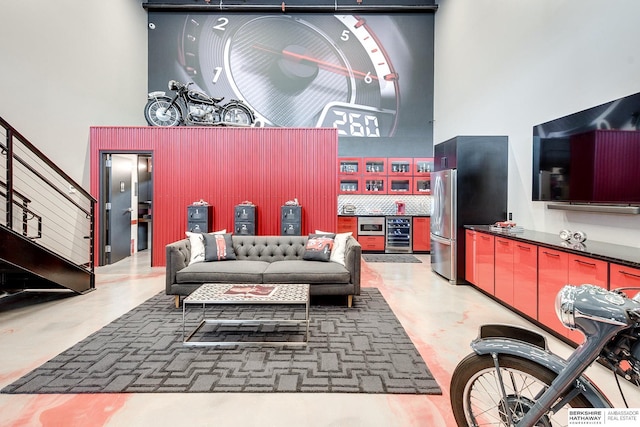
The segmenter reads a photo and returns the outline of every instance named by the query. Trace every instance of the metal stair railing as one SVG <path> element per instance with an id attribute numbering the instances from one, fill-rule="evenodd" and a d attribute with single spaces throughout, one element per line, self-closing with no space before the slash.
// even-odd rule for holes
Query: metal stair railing
<path id="1" fill-rule="evenodd" d="M 94 288 L 94 220 L 96 200 L 86 191 L 0 116 L 0 225 L 19 234 L 78 267 L 87 271 L 91 276 L 91 288 Z"/>

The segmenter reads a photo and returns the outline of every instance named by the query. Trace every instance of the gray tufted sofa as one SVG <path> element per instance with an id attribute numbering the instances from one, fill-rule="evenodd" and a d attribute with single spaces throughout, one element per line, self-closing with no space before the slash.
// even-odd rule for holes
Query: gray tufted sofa
<path id="1" fill-rule="evenodd" d="M 280 283 L 310 283 L 310 295 L 347 295 L 347 305 L 351 307 L 353 295 L 360 295 L 361 255 L 361 246 L 355 238 L 349 237 L 346 243 L 345 256 L 345 266 L 335 262 L 306 261 L 302 260 L 308 236 L 255 236 L 233 235 L 232 239 L 236 260 L 207 262 L 201 262 L 189 265 L 190 253 L 190 241 L 185 239 L 166 245 L 166 295 L 175 295 L 176 308 L 180 303 L 180 296 L 187 296 L 204 283 L 253 283 L 257 284 Z"/>

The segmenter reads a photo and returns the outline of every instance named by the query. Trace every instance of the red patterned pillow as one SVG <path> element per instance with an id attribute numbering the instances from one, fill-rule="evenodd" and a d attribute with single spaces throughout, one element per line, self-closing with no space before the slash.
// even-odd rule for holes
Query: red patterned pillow
<path id="1" fill-rule="evenodd" d="M 307 242 L 303 256 L 304 260 L 329 262 L 331 253 L 334 243 L 335 234 L 310 234 Z"/>
<path id="2" fill-rule="evenodd" d="M 203 234 L 205 245 L 205 254 L 204 261 L 207 262 L 214 261 L 235 260 L 236 258 L 233 248 L 231 233 L 225 233 L 223 234 Z"/>

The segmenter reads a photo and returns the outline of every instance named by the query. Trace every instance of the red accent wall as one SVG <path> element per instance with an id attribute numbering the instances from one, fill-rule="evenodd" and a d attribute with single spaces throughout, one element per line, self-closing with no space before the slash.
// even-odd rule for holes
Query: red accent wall
<path id="1" fill-rule="evenodd" d="M 338 137 L 336 129 L 294 128 L 212 128 L 190 127 L 163 128 L 151 127 L 92 127 L 90 131 L 90 155 L 91 193 L 98 201 L 97 212 L 102 205 L 99 188 L 102 153 L 131 152 L 151 152 L 153 157 L 152 266 L 165 266 L 165 246 L 169 243 L 184 238 L 187 221 L 186 206 L 202 198 L 214 207 L 214 229 L 233 231 L 233 207 L 247 199 L 257 206 L 257 235 L 280 235 L 280 207 L 287 201 L 297 197 L 303 208 L 302 234 L 307 235 L 316 229 L 335 230 L 337 225 L 337 177 L 336 170 Z M 96 248 L 102 247 L 99 238 L 99 222 L 102 218 L 96 218 Z"/>

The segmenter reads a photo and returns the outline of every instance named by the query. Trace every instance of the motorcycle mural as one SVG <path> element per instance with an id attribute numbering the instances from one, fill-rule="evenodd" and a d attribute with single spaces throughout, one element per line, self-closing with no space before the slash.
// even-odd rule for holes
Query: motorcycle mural
<path id="1" fill-rule="evenodd" d="M 579 286 L 565 285 L 556 296 L 555 310 L 565 327 L 580 330 L 587 339 L 565 360 L 549 351 L 544 337 L 532 331 L 509 325 L 481 325 L 479 336 L 471 344 L 473 352 L 460 362 L 453 373 L 450 388 L 450 396 L 453 412 L 458 426 L 567 426 L 570 408 L 611 408 L 612 404 L 591 380 L 584 375 L 584 371 L 597 360 L 612 370 L 625 403 L 618 376 L 640 388 L 640 292 L 640 288 L 622 288 L 610 291 L 597 286 L 585 284 Z"/>
<path id="2" fill-rule="evenodd" d="M 184 125 L 211 126 L 253 126 L 255 119 L 253 111 L 241 100 L 231 100 L 223 105 L 221 103 L 225 98 L 213 98 L 202 92 L 188 89 L 193 83 L 184 84 L 175 80 L 169 80 L 168 89 L 175 92 L 175 96 L 170 97 L 163 91 L 155 91 L 148 94 L 148 101 L 144 110 L 145 118 L 149 125 L 166 127 Z"/>

